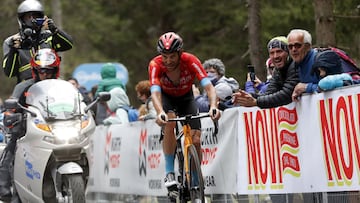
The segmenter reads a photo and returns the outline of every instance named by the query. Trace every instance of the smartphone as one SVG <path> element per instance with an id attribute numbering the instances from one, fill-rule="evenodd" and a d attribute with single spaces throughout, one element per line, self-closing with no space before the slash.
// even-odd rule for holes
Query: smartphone
<path id="1" fill-rule="evenodd" d="M 248 70 L 250 74 L 250 78 L 253 83 L 255 80 L 255 69 L 253 65 L 248 65 L 247 68 L 248 66 Z"/>

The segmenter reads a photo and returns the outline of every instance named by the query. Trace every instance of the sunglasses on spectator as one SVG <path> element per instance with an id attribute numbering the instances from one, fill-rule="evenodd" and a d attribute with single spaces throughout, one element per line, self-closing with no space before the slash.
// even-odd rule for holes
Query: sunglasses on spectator
<path id="1" fill-rule="evenodd" d="M 38 73 L 39 72 L 41 74 L 47 73 L 45 74 L 50 74 L 54 73 L 54 69 L 43 68 L 39 69 Z"/>
<path id="2" fill-rule="evenodd" d="M 296 43 L 292 44 L 288 44 L 288 48 L 291 50 L 293 48 L 298 49 L 302 47 L 304 43 Z"/>

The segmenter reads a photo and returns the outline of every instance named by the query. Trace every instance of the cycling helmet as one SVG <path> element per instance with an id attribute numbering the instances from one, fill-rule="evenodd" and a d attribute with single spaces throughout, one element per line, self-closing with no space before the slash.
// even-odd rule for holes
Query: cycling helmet
<path id="1" fill-rule="evenodd" d="M 50 70 L 54 70 L 53 73 L 52 78 L 55 79 L 59 77 L 60 71 L 60 62 L 61 60 L 57 53 L 52 49 L 48 48 L 42 48 L 44 49 L 39 49 L 32 58 L 30 62 L 32 69 L 32 73 L 33 77 L 35 80 L 39 80 L 39 72 L 44 71 Z"/>
<path id="2" fill-rule="evenodd" d="M 23 20 L 23 16 L 27 13 L 29 13 L 31 12 L 34 17 L 37 18 L 44 18 L 44 10 L 42 4 L 37 0 L 25 0 L 19 5 L 17 10 L 18 18 L 18 22 L 21 29 L 23 29 L 27 27 L 32 28 L 41 28 L 41 26 L 35 24 L 37 23 L 30 22 L 26 22 Z"/>
<path id="3" fill-rule="evenodd" d="M 178 52 L 182 50 L 183 44 L 182 38 L 180 36 L 173 32 L 168 32 L 164 34 L 159 38 L 157 46 L 157 49 L 159 53 L 169 53 Z"/>

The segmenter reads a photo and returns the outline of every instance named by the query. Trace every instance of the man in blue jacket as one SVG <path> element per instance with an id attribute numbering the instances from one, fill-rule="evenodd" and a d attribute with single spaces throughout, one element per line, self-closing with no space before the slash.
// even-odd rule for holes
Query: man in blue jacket
<path id="1" fill-rule="evenodd" d="M 300 83 L 296 85 L 292 95 L 292 101 L 298 101 L 302 93 L 311 93 L 316 92 L 318 84 L 320 78 L 317 74 L 313 74 L 312 68 L 315 58 L 316 54 L 316 50 L 312 48 L 312 39 L 311 35 L 308 31 L 301 29 L 294 29 L 289 32 L 287 37 L 288 41 L 288 46 L 290 55 L 293 60 L 298 71 L 299 79 L 300 79 Z"/>

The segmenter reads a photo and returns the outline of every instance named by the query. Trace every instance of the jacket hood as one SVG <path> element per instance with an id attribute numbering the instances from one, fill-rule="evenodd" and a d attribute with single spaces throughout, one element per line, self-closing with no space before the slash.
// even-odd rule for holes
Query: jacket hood
<path id="1" fill-rule="evenodd" d="M 118 87 L 117 87 L 110 90 L 111 98 L 108 102 L 107 100 L 107 104 L 109 108 L 112 112 L 115 112 L 117 108 L 118 108 L 122 106 L 129 106 L 130 104 L 129 99 L 126 93 L 122 88 Z"/>
<path id="2" fill-rule="evenodd" d="M 341 65 L 341 60 L 339 56 L 333 51 L 329 50 L 325 50 L 327 51 L 319 52 L 315 58 L 315 60 L 313 66 L 313 71 L 318 73 L 318 68 L 322 68 L 326 71 L 326 75 L 331 75 L 344 73 Z"/>
<path id="3" fill-rule="evenodd" d="M 101 75 L 102 79 L 115 78 L 116 78 L 116 68 L 114 64 L 110 63 L 107 63 L 103 65 L 101 71 Z"/>

